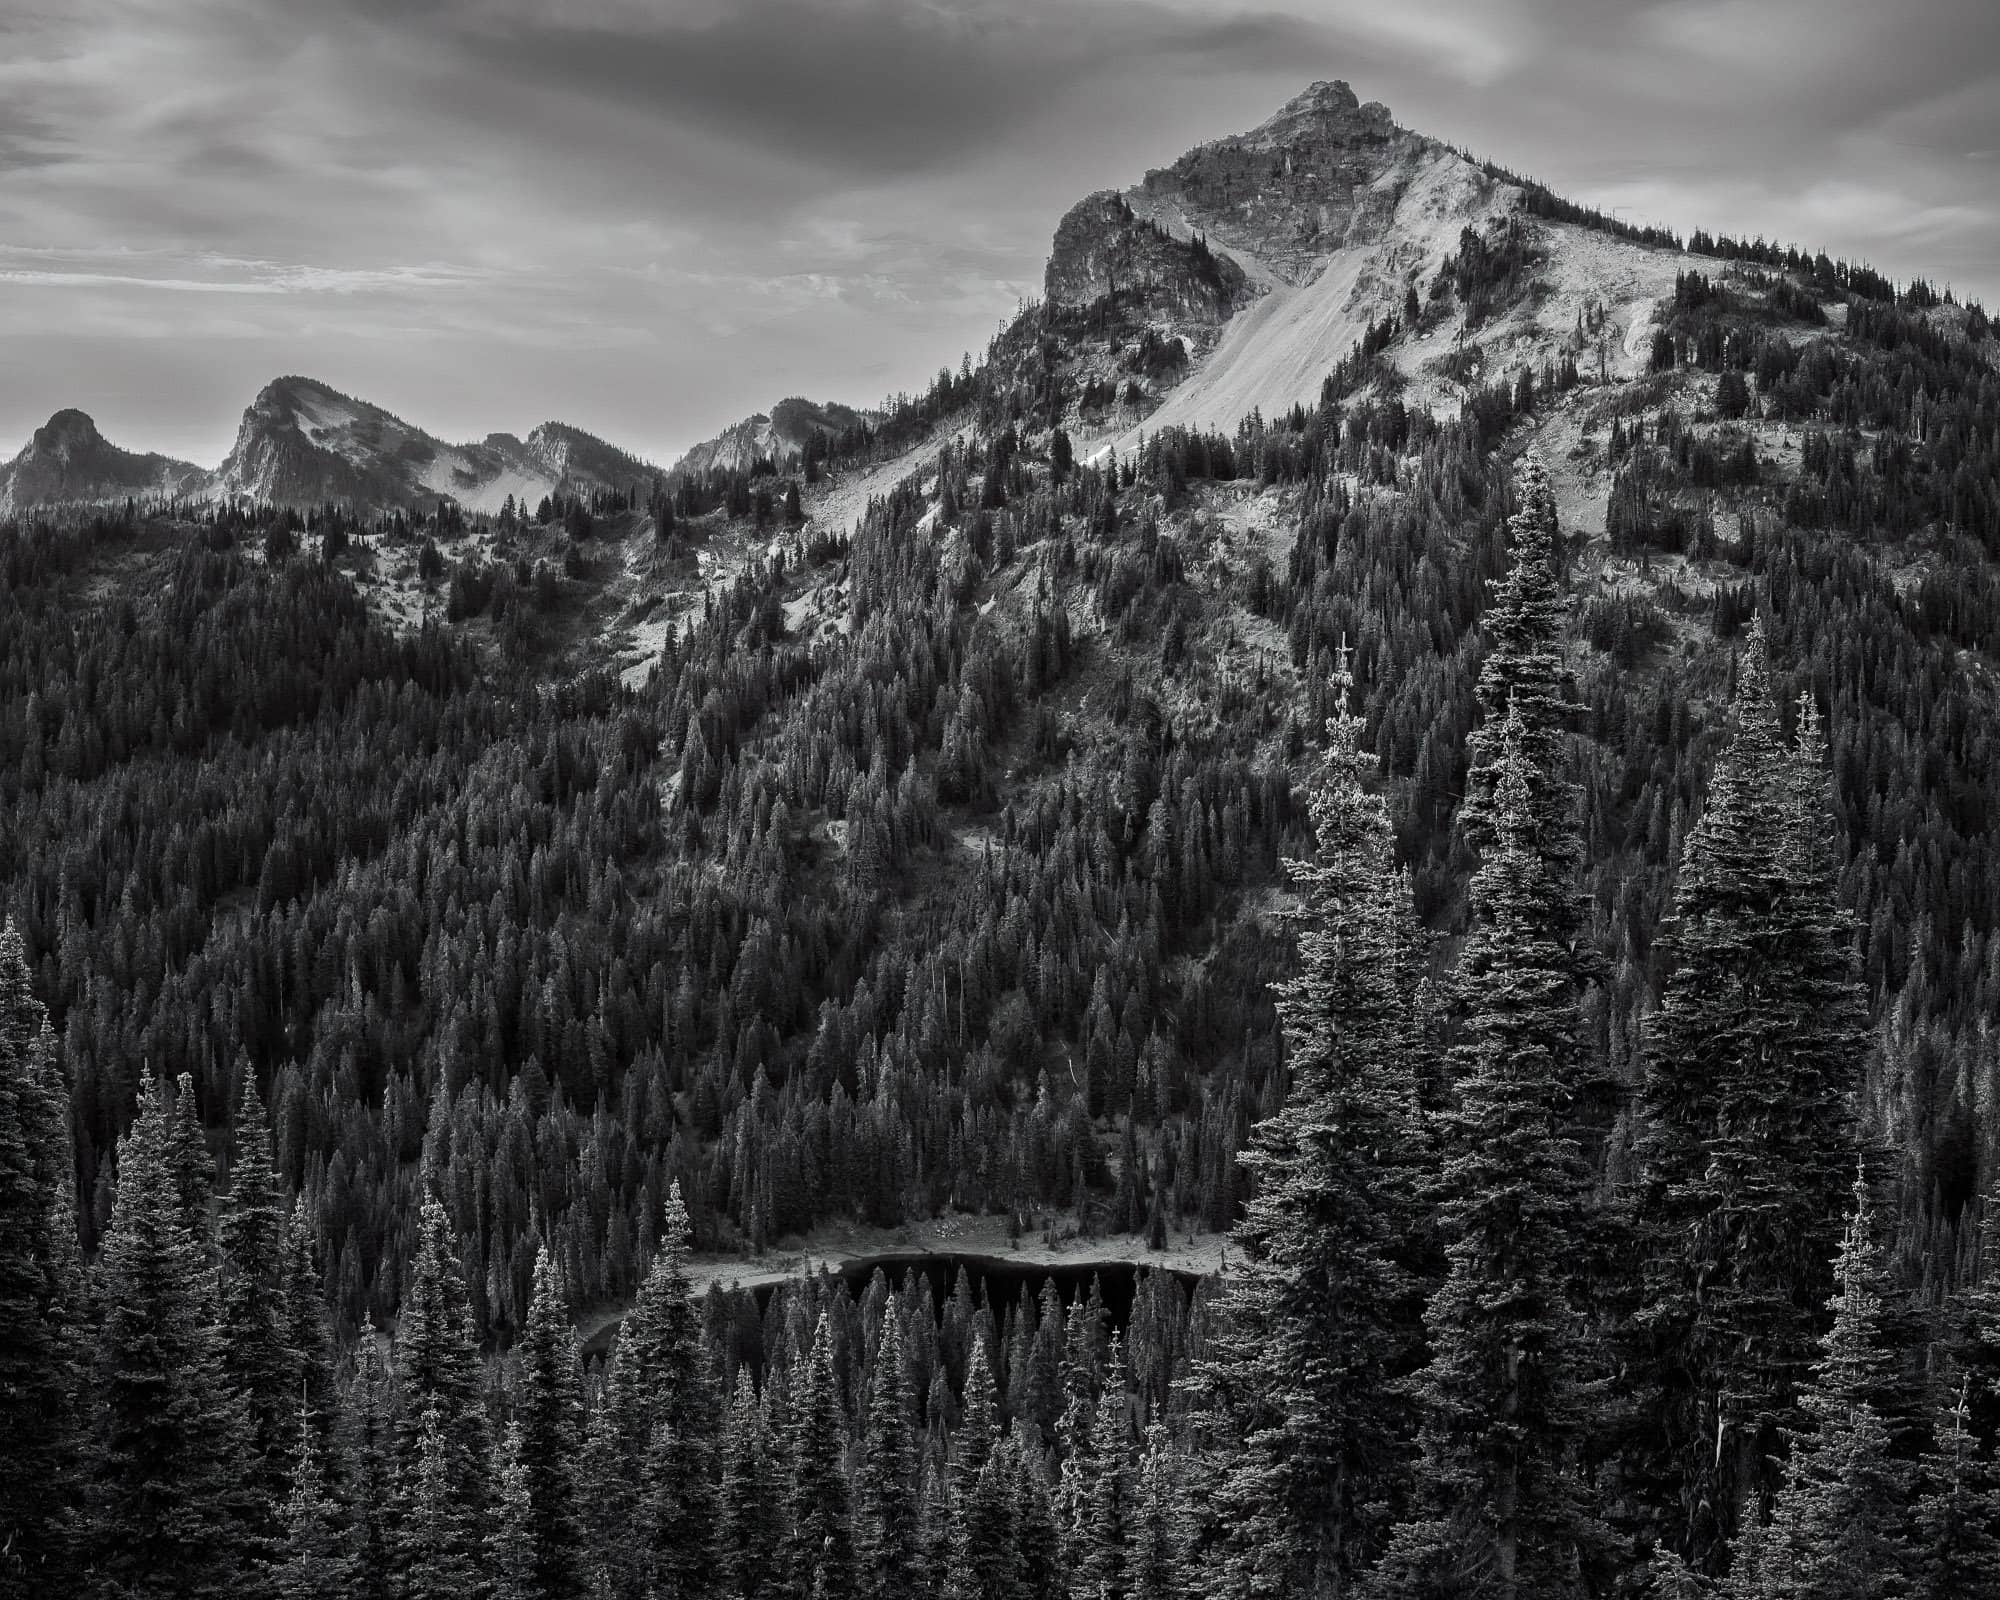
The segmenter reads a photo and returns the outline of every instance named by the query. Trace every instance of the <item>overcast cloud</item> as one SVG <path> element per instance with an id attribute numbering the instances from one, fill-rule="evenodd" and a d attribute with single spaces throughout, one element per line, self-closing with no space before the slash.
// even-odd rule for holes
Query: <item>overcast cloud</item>
<path id="1" fill-rule="evenodd" d="M 116 442 L 213 463 L 226 450 L 242 406 L 269 377 L 304 371 L 457 439 L 561 417 L 659 459 L 790 392 L 862 403 L 923 383 L 1037 291 L 1047 239 L 1065 207 L 1090 189 L 1127 183 L 1200 140 L 1253 125 L 1314 78 L 1344 77 L 1400 120 L 1632 218 L 1774 235 L 2000 302 L 2000 9 L 1990 0 L 1301 0 L 1200 6 L 1148 0 L 0 0 L 0 455 L 60 406 L 82 406 Z"/>

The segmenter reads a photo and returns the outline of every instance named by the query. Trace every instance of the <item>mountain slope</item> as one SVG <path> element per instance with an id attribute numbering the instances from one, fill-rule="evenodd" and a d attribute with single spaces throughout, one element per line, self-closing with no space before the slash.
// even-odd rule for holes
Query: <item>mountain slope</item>
<path id="1" fill-rule="evenodd" d="M 169 496 L 197 490 L 207 475 L 198 467 L 160 455 L 127 452 L 104 440 L 91 418 L 80 410 L 67 409 L 56 412 L 12 461 L 0 468 L 0 516 L 39 505 L 114 501 L 130 497 Z"/>

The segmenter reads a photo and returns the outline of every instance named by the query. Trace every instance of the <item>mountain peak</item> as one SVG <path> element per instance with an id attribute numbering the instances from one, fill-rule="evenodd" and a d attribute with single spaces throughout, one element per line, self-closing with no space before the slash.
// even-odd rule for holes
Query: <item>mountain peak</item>
<path id="1" fill-rule="evenodd" d="M 1344 80 L 1321 80 L 1288 101 L 1242 140 L 1244 144 L 1261 148 L 1288 149 L 1302 145 L 1312 148 L 1385 140 L 1396 131 L 1389 109 L 1379 101 L 1363 103 Z"/>
<path id="2" fill-rule="evenodd" d="M 31 448 L 39 452 L 51 452 L 66 459 L 75 452 L 100 447 L 105 443 L 92 418 L 80 409 L 64 408 L 55 412 L 44 426 L 36 430 Z"/>

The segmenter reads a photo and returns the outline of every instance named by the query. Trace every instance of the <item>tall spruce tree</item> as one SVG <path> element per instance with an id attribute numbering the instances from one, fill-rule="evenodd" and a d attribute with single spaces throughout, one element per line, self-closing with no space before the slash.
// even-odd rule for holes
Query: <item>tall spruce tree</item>
<path id="1" fill-rule="evenodd" d="M 473 1508 L 476 1502 L 454 1478 L 459 1457 L 440 1399 L 432 1396 L 426 1404 L 416 1425 L 414 1453 L 405 1466 L 396 1533 L 402 1600 L 463 1600 L 475 1591 L 483 1557 L 484 1534 Z"/>
<path id="2" fill-rule="evenodd" d="M 421 1205 L 418 1243 L 403 1301 L 396 1348 L 399 1399 L 394 1540 L 403 1572 L 414 1575 L 420 1565 L 441 1583 L 479 1563 L 484 1543 L 483 1511 L 490 1456 L 479 1352 L 469 1302 L 449 1221 L 439 1198 L 429 1193 Z M 450 1503 L 418 1504 L 416 1496 L 441 1496 Z M 458 1541 L 447 1551 L 438 1540 Z"/>
<path id="3" fill-rule="evenodd" d="M 725 1592 L 739 1600 L 763 1600 L 783 1593 L 780 1543 L 783 1531 L 779 1487 L 771 1468 L 766 1417 L 746 1375 L 740 1379 L 726 1429 L 720 1504 L 721 1573 L 725 1581 Z"/>
<path id="4" fill-rule="evenodd" d="M 295 1384 L 322 1449 L 331 1436 L 336 1409 L 333 1342 L 319 1268 L 314 1255 L 313 1228 L 302 1199 L 295 1201 L 286 1218 L 284 1233 L 284 1341 L 294 1365 Z"/>
<path id="5" fill-rule="evenodd" d="M 1393 836 L 1384 803 L 1365 788 L 1359 719 L 1347 704 L 1352 682 L 1342 652 L 1325 774 L 1309 798 L 1317 856 L 1286 864 L 1299 893 L 1299 974 L 1276 988 L 1292 1083 L 1285 1106 L 1255 1130 L 1244 1162 L 1259 1186 L 1233 1236 L 1243 1258 L 1227 1285 L 1216 1336 L 1196 1384 L 1226 1418 L 1220 1434 L 1226 1459 L 1213 1488 L 1226 1538 L 1215 1554 L 1209 1592 L 1246 1595 L 1293 1588 L 1307 1592 L 1351 1582 L 1379 1549 L 1381 1521 L 1409 1426 L 1409 1409 L 1392 1380 L 1416 1336 L 1411 1277 L 1396 1257 L 1415 1229 L 1411 1179 L 1415 1153 L 1414 1020 L 1400 985 L 1406 924 L 1399 912 L 1405 886 L 1392 864 Z"/>
<path id="6" fill-rule="evenodd" d="M 1114 1332 L 1107 1368 L 1093 1425 L 1084 1556 L 1078 1576 L 1081 1593 L 1107 1600 L 1129 1600 L 1132 1590 L 1130 1552 L 1133 1530 L 1134 1498 L 1127 1366 L 1121 1336 Z"/>
<path id="7" fill-rule="evenodd" d="M 295 1421 L 295 1437 L 289 1465 L 289 1489 L 281 1510 L 282 1542 L 270 1575 L 269 1588 L 278 1600 L 346 1600 L 355 1593 L 355 1558 L 339 1526 L 338 1507 L 329 1492 L 321 1462 L 320 1420 L 308 1407 L 301 1407 Z"/>
<path id="8" fill-rule="evenodd" d="M 1176 1455 L 1166 1426 L 1156 1423 L 1149 1428 L 1137 1478 L 1130 1566 L 1132 1600 L 1175 1600 L 1183 1593 L 1177 1521 L 1181 1508 Z"/>
<path id="9" fill-rule="evenodd" d="M 959 1475 L 953 1491 L 954 1524 L 948 1580 L 944 1592 L 947 1600 L 1005 1600 L 1022 1593 L 1020 1553 L 1017 1534 L 1018 1490 L 1012 1469 L 1013 1449 L 1005 1442 L 986 1454 L 976 1475 L 969 1480 Z"/>
<path id="10" fill-rule="evenodd" d="M 542 1600 L 548 1591 L 544 1587 L 534 1532 L 535 1520 L 534 1492 L 521 1422 L 518 1416 L 502 1431 L 495 1454 L 490 1497 L 491 1513 L 486 1539 L 487 1566 L 492 1578 L 491 1600 Z"/>
<path id="11" fill-rule="evenodd" d="M 1562 633 L 1570 605 L 1562 580 L 1556 503 L 1543 461 L 1532 451 L 1521 460 L 1515 487 L 1516 511 L 1507 521 L 1510 561 L 1506 575 L 1492 584 L 1492 599 L 1481 619 L 1489 646 L 1476 687 L 1481 719 L 1468 738 L 1468 773 L 1459 822 L 1468 842 L 1482 851 L 1493 839 L 1497 823 L 1497 794 L 1509 724 L 1515 725 L 1524 756 L 1534 848 L 1549 862 L 1556 881 L 1573 884 L 1579 849 L 1574 833 L 1574 801 L 1565 777 L 1564 736 L 1571 707 L 1563 687 Z M 1553 932 L 1564 945 L 1574 945 L 1581 921 L 1577 904 L 1571 899 L 1561 906 L 1566 918 Z"/>
<path id="12" fill-rule="evenodd" d="M 32 992 L 24 944 L 10 920 L 0 932 L 0 1442 L 0 1597 L 61 1593 L 75 1583 L 71 1540 L 80 1464 L 77 1407 L 84 1305 L 76 1238 L 68 1113 L 44 1011 Z"/>
<path id="13" fill-rule="evenodd" d="M 300 1360 L 288 1343 L 283 1213 L 263 1109 L 246 1061 L 234 1132 L 234 1152 L 227 1191 L 220 1197 L 215 1227 L 220 1254 L 219 1297 L 220 1338 L 227 1355 L 227 1373 L 246 1427 L 241 1516 L 253 1566 L 260 1568 L 274 1561 L 281 1534 L 280 1516 L 299 1433 Z"/>
<path id="14" fill-rule="evenodd" d="M 214 1276 L 206 1249 L 193 1235 L 175 1161 L 179 1141 L 172 1107 L 150 1079 L 141 1086 L 137 1120 L 119 1146 L 117 1194 L 100 1261 L 102 1315 L 96 1369 L 96 1445 L 91 1472 L 90 1563 L 106 1591 L 184 1600 L 221 1592 L 242 1578 L 236 1461 L 245 1434 L 224 1369 L 214 1310 Z"/>
<path id="15" fill-rule="evenodd" d="M 1787 1430 L 1791 1451 L 1771 1518 L 1751 1561 L 1743 1561 L 1732 1585 L 1743 1600 L 1892 1600 L 1906 1593 L 1912 1562 L 1908 1539 L 1908 1465 L 1891 1458 L 1888 1429 L 1872 1397 L 1880 1392 L 1891 1362 L 1881 1335 L 1880 1267 L 1872 1234 L 1867 1183 L 1856 1176 L 1852 1217 L 1839 1251 L 1832 1324 L 1799 1405 L 1804 1425 Z"/>
<path id="16" fill-rule="evenodd" d="M 971 1339 L 962 1394 L 960 1422 L 952 1435 L 952 1482 L 955 1496 L 968 1493 L 979 1480 L 998 1439 L 998 1405 L 992 1369 L 984 1340 L 975 1335 Z"/>
<path id="17" fill-rule="evenodd" d="M 536 1600 L 558 1600 L 574 1591 L 579 1578 L 581 1536 L 575 1478 L 582 1435 L 581 1371 L 575 1331 L 556 1278 L 553 1261 L 545 1244 L 537 1249 L 526 1326 L 518 1349 L 519 1372 L 514 1414 L 521 1437 L 518 1458 L 525 1476 L 532 1593 Z"/>
<path id="18" fill-rule="evenodd" d="M 784 1543 L 784 1567 L 788 1593 L 800 1600 L 809 1600 L 816 1584 L 824 1584 L 831 1595 L 847 1595 L 853 1591 L 853 1549 L 848 1486 L 844 1465 L 846 1430 L 833 1362 L 832 1330 L 824 1311 L 818 1319 L 796 1397 L 789 1440 L 790 1476 L 785 1502 L 789 1525 Z"/>
<path id="19" fill-rule="evenodd" d="M 1586 1417 L 1573 1360 L 1576 1321 L 1565 1299 L 1564 1257 L 1586 1182 L 1568 1119 L 1572 1055 L 1579 1047 L 1570 956 L 1552 939 L 1550 906 L 1567 892 L 1552 863 L 1540 854 L 1525 749 L 1512 715 L 1495 798 L 1493 833 L 1472 887 L 1474 926 L 1463 957 L 1464 1038 L 1454 1053 L 1457 1107 L 1448 1113 L 1441 1222 L 1450 1270 L 1425 1311 L 1432 1354 L 1416 1388 L 1421 1414 L 1415 1514 L 1398 1527 L 1370 1591 L 1386 1600 L 1463 1593 L 1555 1600 L 1583 1593 L 1582 1562 L 1596 1544 L 1595 1526 L 1581 1495 L 1575 1460 Z"/>
<path id="20" fill-rule="evenodd" d="M 868 1391 L 863 1450 L 855 1487 L 855 1518 L 859 1591 L 865 1600 L 915 1600 L 924 1591 L 916 1455 L 912 1441 L 917 1409 L 902 1338 L 901 1319 L 892 1304 L 883 1320 Z"/>
<path id="21" fill-rule="evenodd" d="M 1914 1579 L 1910 1591 L 1915 1600 L 2000 1600 L 2000 1469 L 1973 1432 L 1970 1419 L 1969 1380 L 1960 1379 L 1940 1408 L 1933 1439 L 1918 1465 L 1919 1498 L 1915 1515 Z"/>
<path id="22" fill-rule="evenodd" d="M 1851 925 L 1834 904 L 1827 854 L 1822 746 L 1810 721 L 1801 751 L 1784 750 L 1773 709 L 1761 624 L 1754 624 L 1739 663 L 1728 741 L 1714 765 L 1703 815 L 1689 835 L 1660 945 L 1670 975 L 1645 1042 L 1638 1212 L 1647 1245 L 1639 1362 L 1648 1386 L 1649 1435 L 1664 1443 L 1651 1469 L 1672 1506 L 1661 1533 L 1669 1546 L 1711 1571 L 1748 1503 L 1762 1500 L 1822 1319 L 1853 1143 L 1851 1099 L 1863 1046 L 1861 993 L 1852 976 Z"/>
<path id="23" fill-rule="evenodd" d="M 395 1559 L 392 1535 L 397 1437 L 393 1413 L 391 1385 L 375 1330 L 365 1323 L 354 1351 L 353 1370 L 343 1393 L 340 1422 L 341 1456 L 344 1468 L 342 1490 L 348 1546 L 354 1558 L 355 1593 L 363 1600 L 390 1600 L 394 1587 Z"/>
<path id="24" fill-rule="evenodd" d="M 609 1573 L 621 1595 L 701 1593 L 715 1572 L 716 1499 L 722 1447 L 722 1410 L 687 1270 L 691 1228 L 677 1182 L 669 1192 L 663 1235 L 634 1304 L 619 1331 L 598 1416 L 593 1418 L 586 1473 L 595 1564 Z"/>

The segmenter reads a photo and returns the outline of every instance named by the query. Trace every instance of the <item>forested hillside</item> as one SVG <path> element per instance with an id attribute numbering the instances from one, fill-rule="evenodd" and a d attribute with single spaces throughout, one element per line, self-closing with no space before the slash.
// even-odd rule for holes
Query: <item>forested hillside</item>
<path id="1" fill-rule="evenodd" d="M 1140 288 L 1036 308 L 880 430 L 652 486 L 476 516 L 131 505 L 0 529 L 0 1302 L 8 1593 L 408 1596 L 1279 1596 L 2000 1594 L 2000 1337 L 1982 1197 L 2000 1173 L 1992 1027 L 2000 1010 L 2000 345 L 1982 312 L 1847 266 L 1701 239 L 1622 379 L 1587 318 L 1515 369 L 1466 338 L 1535 298 L 1536 273 L 1593 229 L 1542 198 L 1496 236 L 1474 232 L 1324 379 L 1318 405 L 1101 450 L 1182 376 Z M 1134 1262 L 1191 1233 L 1232 1233 L 1219 1278 L 1145 1274 L 1122 1319 L 1097 1300 L 933 1298 L 920 1278 L 693 1295 L 688 1252 L 740 1261 L 834 1219 L 880 1229 L 959 1212 L 1004 1216 L 1020 1238 L 1128 1234 Z M 600 648 L 605 605 L 699 594 L 641 680 Z M 836 478 L 897 447 L 910 470 L 848 532 L 821 514 Z M 576 1329 L 622 1312 L 609 1354 L 579 1359 Z M 391 567 L 424 604 L 384 603 Z"/>

